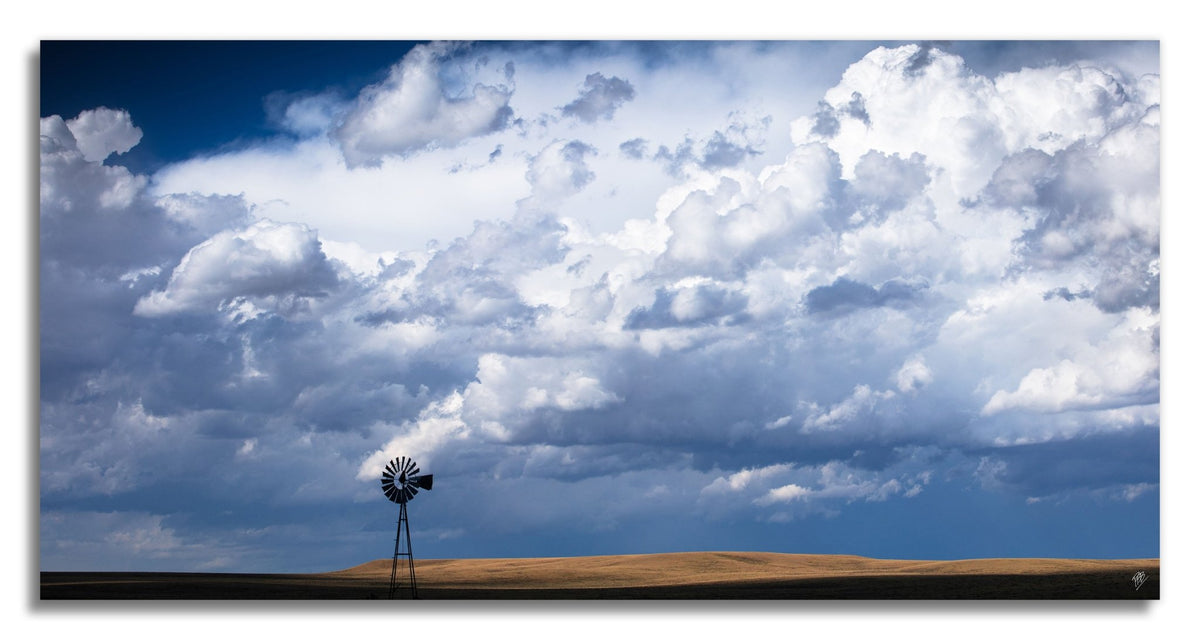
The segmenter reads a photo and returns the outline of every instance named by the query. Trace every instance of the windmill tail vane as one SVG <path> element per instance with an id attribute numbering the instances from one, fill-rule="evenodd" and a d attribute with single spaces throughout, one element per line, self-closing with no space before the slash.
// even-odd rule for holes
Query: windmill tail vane
<path id="1" fill-rule="evenodd" d="M 381 488 L 388 499 L 400 505 L 395 542 L 391 578 L 389 586 L 389 598 L 394 598 L 399 587 L 398 572 L 401 557 L 407 557 L 408 579 L 412 599 L 417 599 L 416 580 L 407 510 L 407 505 L 416 495 L 419 489 L 431 490 L 433 485 L 433 474 L 418 475 L 420 470 L 412 459 L 403 456 L 394 459 L 386 465 L 381 480 Z M 402 550 L 401 546 L 402 534 L 405 543 Z"/>

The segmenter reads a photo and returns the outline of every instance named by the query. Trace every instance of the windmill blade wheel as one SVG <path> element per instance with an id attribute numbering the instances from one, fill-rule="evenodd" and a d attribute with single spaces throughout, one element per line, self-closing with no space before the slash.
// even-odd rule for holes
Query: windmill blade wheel
<path id="1" fill-rule="evenodd" d="M 417 475 L 421 472 L 414 460 L 404 455 L 393 459 L 386 464 L 381 479 L 381 488 L 385 495 L 390 501 L 400 504 L 406 503 L 414 499 L 419 489 L 432 490 L 433 474 Z"/>

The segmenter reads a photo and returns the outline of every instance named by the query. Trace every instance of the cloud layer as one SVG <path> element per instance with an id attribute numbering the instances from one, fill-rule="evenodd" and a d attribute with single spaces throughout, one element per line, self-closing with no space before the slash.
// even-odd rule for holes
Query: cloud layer
<path id="1" fill-rule="evenodd" d="M 379 250 L 351 233 L 331 240 L 309 220 L 225 191 L 172 192 L 198 163 L 143 177 L 103 161 L 137 143 L 136 115 L 104 109 L 42 120 L 42 416 L 43 556 L 67 565 L 69 528 L 86 522 L 109 530 L 113 558 L 131 558 L 137 544 L 189 567 L 200 566 L 187 545 L 219 546 L 231 563 L 278 566 L 260 545 L 333 529 L 284 515 L 298 509 L 346 518 L 345 527 L 373 540 L 378 475 L 385 460 L 407 454 L 440 478 L 421 515 L 446 554 L 501 553 L 482 538 L 490 534 L 584 539 L 608 530 L 673 525 L 680 549 L 705 545 L 677 523 L 720 523 L 762 531 L 818 520 L 835 530 L 841 513 L 892 505 L 954 504 L 975 490 L 1045 503 L 1088 499 L 1111 505 L 1137 504 L 1158 487 L 1159 79 L 1088 61 L 1036 65 L 988 77 L 936 46 L 877 47 L 846 68 L 839 81 L 791 111 L 749 116 L 756 106 L 713 96 L 720 117 L 667 140 L 650 115 L 658 95 L 634 48 L 540 60 L 522 48 L 433 45 L 418 47 L 349 103 L 322 109 L 295 142 L 195 161 L 217 173 L 255 157 L 285 166 L 339 166 L 338 180 L 428 166 L 498 187 L 469 230 L 447 244 Z M 1050 473 L 1044 464 L 1056 455 L 1090 471 Z M 404 216 L 405 203 L 383 199 L 378 214 Z M 192 497 L 179 512 L 159 494 L 176 492 Z M 687 71 L 688 57 L 677 55 L 659 64 Z M 531 81 L 565 70 L 572 83 Z M 129 519 L 87 509 L 96 499 Z M 188 522 L 197 524 L 196 539 L 180 539 Z"/>

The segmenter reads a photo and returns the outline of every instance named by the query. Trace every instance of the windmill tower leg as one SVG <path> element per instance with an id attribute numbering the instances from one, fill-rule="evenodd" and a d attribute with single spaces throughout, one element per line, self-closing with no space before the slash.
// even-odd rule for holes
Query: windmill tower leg
<path id="1" fill-rule="evenodd" d="M 408 561 L 409 577 L 411 588 L 411 599 L 417 599 L 417 586 L 416 582 L 414 560 L 412 551 L 411 538 L 409 531 L 409 524 L 406 507 L 406 502 L 402 507 L 405 514 L 404 520 L 405 524 L 405 532 Z"/>
<path id="2" fill-rule="evenodd" d="M 399 586 L 397 579 L 400 557 L 407 556 L 408 576 L 412 599 L 417 599 L 417 592 L 415 572 L 407 512 L 407 502 L 402 500 L 398 519 L 389 592 L 389 599 L 394 599 Z M 403 529 L 405 543 L 404 550 L 400 551 L 401 529 Z"/>
<path id="3" fill-rule="evenodd" d="M 392 569 L 388 595 L 389 599 L 393 599 L 396 591 L 396 583 L 397 565 L 400 554 L 399 543 L 400 539 L 401 527 L 405 520 L 404 505 L 402 502 L 398 518 Z"/>

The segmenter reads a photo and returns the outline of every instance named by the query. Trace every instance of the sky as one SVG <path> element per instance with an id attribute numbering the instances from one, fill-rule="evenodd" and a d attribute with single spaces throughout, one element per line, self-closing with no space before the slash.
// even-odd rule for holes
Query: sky
<path id="1" fill-rule="evenodd" d="M 42 44 L 40 56 L 40 562 L 42 570 L 324 571 L 389 556 L 397 511 L 377 487 L 386 460 L 407 454 L 436 479 L 409 507 L 416 558 L 554 556 L 704 550 L 750 550 L 939 559 L 1000 556 L 1151 557 L 1159 556 L 1159 50 L 1156 42 L 698 41 Z"/>

